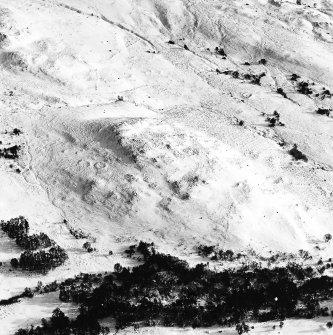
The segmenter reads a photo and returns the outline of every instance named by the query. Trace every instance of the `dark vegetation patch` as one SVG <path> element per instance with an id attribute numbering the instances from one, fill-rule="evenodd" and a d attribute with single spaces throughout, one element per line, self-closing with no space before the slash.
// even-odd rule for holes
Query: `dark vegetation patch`
<path id="1" fill-rule="evenodd" d="M 236 118 L 236 124 L 240 126 L 244 126 L 245 125 L 245 121 L 244 120 L 240 120 Z"/>
<path id="2" fill-rule="evenodd" d="M 22 134 L 22 130 L 21 130 L 18 128 L 14 128 L 11 132 L 10 134 L 13 135 L 18 136 Z"/>
<path id="3" fill-rule="evenodd" d="M 0 149 L 0 157 L 2 157 L 6 159 L 17 159 L 19 156 L 19 151 L 21 150 L 21 146 L 17 145 L 16 145 Z"/>
<path id="4" fill-rule="evenodd" d="M 268 266 L 272 264 L 276 264 L 282 262 L 295 262 L 298 260 L 303 261 L 301 262 L 312 260 L 313 258 L 308 251 L 301 249 L 296 253 L 290 253 L 282 252 L 272 253 L 268 256 L 259 255 L 253 250 L 248 250 L 245 252 L 235 252 L 229 249 L 221 249 L 216 246 L 199 245 L 197 249 L 198 255 L 202 257 L 208 258 L 212 261 L 221 261 L 225 263 L 229 262 L 233 264 L 238 261 L 242 265 L 249 265 L 251 260 L 254 260 L 254 265 L 259 262 Z M 325 234 L 324 240 L 328 242 L 332 234 Z"/>
<path id="5" fill-rule="evenodd" d="M 302 94 L 307 95 L 311 95 L 313 92 L 311 88 L 310 89 L 310 85 L 309 82 L 301 81 L 302 82 L 298 82 L 298 84 L 297 91 Z"/>
<path id="6" fill-rule="evenodd" d="M 320 88 L 313 82 L 303 80 L 302 81 L 300 76 L 296 74 L 292 74 L 290 78 L 290 79 L 294 84 L 296 88 L 296 91 L 300 93 L 308 96 L 312 96 L 320 99 L 323 100 L 327 98 L 332 98 L 333 94 L 330 90 L 325 87 Z"/>
<path id="7" fill-rule="evenodd" d="M 267 60 L 265 59 L 260 59 L 258 62 L 258 64 L 265 65 L 267 64 Z"/>
<path id="8" fill-rule="evenodd" d="M 0 306 L 5 306 L 10 305 L 16 303 L 20 301 L 20 298 L 32 298 L 34 295 L 33 291 L 29 288 L 26 288 L 21 294 L 14 296 L 8 299 L 4 299 L 0 300 Z"/>
<path id="9" fill-rule="evenodd" d="M 19 267 L 31 271 L 37 271 L 46 272 L 63 264 L 68 257 L 66 251 L 59 246 L 44 233 L 29 235 L 29 223 L 22 215 L 20 217 L 0 222 L 1 228 L 10 238 L 15 239 L 16 244 L 26 250 L 17 258 L 11 259 L 11 265 L 15 268 Z"/>
<path id="10" fill-rule="evenodd" d="M 27 220 L 22 216 L 12 219 L 8 221 L 0 221 L 1 229 L 6 233 L 7 233 L 10 238 L 15 239 L 16 244 L 26 250 L 35 250 L 43 248 L 47 248 L 55 245 L 56 243 L 52 240 L 44 233 L 28 235 L 29 231 L 29 224 Z"/>
<path id="11" fill-rule="evenodd" d="M 92 251 L 96 251 L 96 248 L 93 248 L 90 242 L 88 241 L 87 241 L 83 244 L 83 248 L 89 253 L 94 252 Z"/>
<path id="12" fill-rule="evenodd" d="M 332 112 L 332 109 L 320 108 L 318 108 L 316 112 L 317 114 L 321 115 L 325 115 L 329 117 L 331 112 Z"/>
<path id="13" fill-rule="evenodd" d="M 70 225 L 66 219 L 64 219 L 63 222 L 67 227 L 71 235 L 76 239 L 86 239 L 90 237 L 90 235 L 84 232 L 80 229 L 76 229 L 71 226 Z"/>
<path id="14" fill-rule="evenodd" d="M 55 242 L 48 237 L 49 236 L 44 233 L 38 233 L 40 234 L 27 235 L 23 235 L 16 238 L 16 244 L 26 250 L 35 250 L 45 248 L 47 248 L 55 245 Z"/>
<path id="15" fill-rule="evenodd" d="M 286 93 L 284 92 L 283 88 L 277 88 L 277 93 L 281 95 L 282 96 L 287 99 L 288 98 Z"/>
<path id="16" fill-rule="evenodd" d="M 312 318 L 319 315 L 329 315 L 328 309 L 319 307 L 321 303 L 333 298 L 333 278 L 319 275 L 312 267 L 304 267 L 293 262 L 288 263 L 285 267 L 262 268 L 258 267 L 251 269 L 246 265 L 236 269 L 217 272 L 210 270 L 207 264 L 199 264 L 192 269 L 186 261 L 173 256 L 158 253 L 153 244 L 142 242 L 137 246 L 129 248 L 143 254 L 145 263 L 129 270 L 116 263 L 114 272 L 102 278 L 95 275 L 68 280 L 60 285 L 60 299 L 67 302 L 73 301 L 81 304 L 79 316 L 72 321 L 56 310 L 58 321 L 54 322 L 54 314 L 49 321 L 44 320 L 41 327 L 36 327 L 32 333 L 20 329 L 15 335 L 54 334 L 78 334 L 81 330 L 85 334 L 97 334 L 106 330 L 99 325 L 98 320 L 107 317 L 113 317 L 116 323 L 116 328 L 121 329 L 132 325 L 137 328 L 142 325 L 147 326 L 161 325 L 166 326 L 178 326 L 207 327 L 215 325 L 228 326 L 235 326 L 237 330 L 248 330 L 247 322 L 277 320 L 293 317 Z M 206 255 L 216 254 L 223 259 L 231 260 L 243 256 L 231 251 L 217 252 L 214 247 L 199 246 L 200 251 Z"/>
<path id="17" fill-rule="evenodd" d="M 52 269 L 62 265 L 68 258 L 66 251 L 62 248 L 57 245 L 53 247 L 46 251 L 42 250 L 34 252 L 30 251 L 25 251 L 21 254 L 19 259 L 13 258 L 11 261 L 11 265 L 14 267 L 19 267 L 26 270 L 32 271 L 36 271 L 45 273 Z"/>
<path id="18" fill-rule="evenodd" d="M 216 71 L 219 75 L 220 74 L 228 75 L 236 79 L 246 80 L 247 81 L 251 83 L 251 84 L 260 85 L 261 78 L 262 78 L 267 75 L 264 72 L 259 74 L 240 73 L 239 71 L 235 70 L 229 70 L 221 71 L 218 69 L 216 69 Z"/>
<path id="19" fill-rule="evenodd" d="M 268 116 L 267 115 L 266 122 L 268 122 L 269 127 L 281 126 L 285 126 L 285 124 L 280 121 L 280 114 L 276 111 L 274 111 L 272 115 Z"/>
<path id="20" fill-rule="evenodd" d="M 322 91 L 321 94 L 317 94 L 322 96 L 321 97 L 322 99 L 327 98 L 332 98 L 333 94 L 331 91 L 325 88 L 324 87 Z"/>
<path id="21" fill-rule="evenodd" d="M 14 218 L 7 221 L 2 220 L 0 224 L 1 224 L 1 228 L 4 232 L 8 234 L 9 237 L 13 239 L 19 237 L 23 235 L 27 235 L 29 231 L 29 224 L 27 220 L 22 216 L 17 217 L 19 218 Z"/>
<path id="22" fill-rule="evenodd" d="M 220 56 L 221 56 L 225 59 L 227 55 L 224 50 L 223 48 L 217 47 L 215 49 L 215 53 Z"/>
<path id="23" fill-rule="evenodd" d="M 299 150 L 296 144 L 294 144 L 293 148 L 289 150 L 289 154 L 294 157 L 295 160 L 302 160 L 306 162 L 308 161 L 308 159 L 306 155 Z"/>
<path id="24" fill-rule="evenodd" d="M 293 81 L 297 81 L 300 77 L 300 76 L 296 74 L 292 74 L 290 80 Z"/>
<path id="25" fill-rule="evenodd" d="M 212 260 L 219 260 L 232 262 L 233 261 L 241 259 L 246 257 L 244 254 L 240 253 L 235 253 L 231 250 L 227 249 L 228 250 L 219 249 L 215 246 L 198 245 L 198 250 L 197 250 L 199 255 L 204 257 L 208 257 Z"/>

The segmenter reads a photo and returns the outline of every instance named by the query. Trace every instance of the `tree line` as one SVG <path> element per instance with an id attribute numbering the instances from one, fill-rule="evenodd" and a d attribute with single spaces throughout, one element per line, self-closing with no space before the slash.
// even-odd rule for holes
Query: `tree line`
<path id="1" fill-rule="evenodd" d="M 237 269 L 230 269 L 217 272 L 210 269 L 208 264 L 202 264 L 192 267 L 185 261 L 173 256 L 157 252 L 153 244 L 142 242 L 133 250 L 144 255 L 144 264 L 128 269 L 116 263 L 114 272 L 101 278 L 93 276 L 80 280 L 64 282 L 60 287 L 60 300 L 65 301 L 75 301 L 81 305 L 78 318 L 69 322 L 64 333 L 58 332 L 42 325 L 37 332 L 17 334 L 77 334 L 77 320 L 81 320 L 87 329 L 97 329 L 98 320 L 107 317 L 113 317 L 116 323 L 116 328 L 120 329 L 130 326 L 154 326 L 152 325 L 206 327 L 216 325 L 237 327 L 237 331 L 247 329 L 244 324 L 255 321 L 283 320 L 292 317 L 301 317 L 312 318 L 319 315 L 328 315 L 329 311 L 319 305 L 333 298 L 333 278 L 320 274 L 315 268 L 291 262 L 284 267 L 260 268 L 250 268 L 245 265 Z"/>

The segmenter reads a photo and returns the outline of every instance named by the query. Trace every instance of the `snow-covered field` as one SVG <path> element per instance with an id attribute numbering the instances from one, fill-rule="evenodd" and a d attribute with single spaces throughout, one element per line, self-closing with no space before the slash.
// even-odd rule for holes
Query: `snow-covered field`
<path id="1" fill-rule="evenodd" d="M 332 98 L 322 92 L 333 89 L 333 2 L 302 0 L 302 5 L 296 5 L 296 0 L 228 0 L 0 0 L 0 140 L 3 145 L 18 144 L 22 146 L 20 158 L 14 162 L 0 158 L 0 219 L 6 220 L 22 215 L 28 218 L 32 233 L 45 232 L 69 253 L 69 261 L 44 276 L 11 269 L 9 260 L 22 251 L 0 231 L 0 300 L 22 292 L 25 287 L 35 287 L 40 280 L 46 283 L 67 278 L 79 273 L 112 271 L 115 263 L 134 265 L 134 261 L 122 257 L 124 249 L 141 240 L 154 242 L 161 251 L 198 263 L 194 248 L 200 243 L 238 250 L 252 248 L 259 252 L 308 250 L 323 258 L 332 257 L 333 246 L 329 244 L 316 249 L 326 233 L 332 233 L 333 189 L 333 118 L 316 114 L 318 108 L 333 108 Z M 17 329 L 48 316 L 57 304 L 55 297 L 38 297 L 0 309 L 1 334 L 11 334 Z M 274 334 L 329 333 L 324 320 L 287 320 L 283 329 L 272 329 L 273 323 L 254 326 L 252 334 Z M 220 330 L 189 330 L 154 328 L 140 331 L 144 334 L 183 334 L 216 333 Z M 90 236 L 95 253 L 87 253 L 82 247 L 83 242 L 72 237 L 64 218 L 73 229 L 80 229 Z M 297 83 L 290 78 L 294 73 L 300 76 L 298 82 L 309 81 L 313 93 L 307 96 L 297 91 Z M 288 152 L 295 143 L 308 158 L 307 162 L 294 160 Z M 266 120 L 276 110 L 285 126 L 268 127 Z M 265 72 L 258 86 L 251 83 L 243 74 L 257 75 Z M 7 134 L 17 127 L 23 132 L 19 137 Z M 226 60 L 214 51 L 221 46 L 227 55 Z M 221 72 L 238 71 L 239 77 Z M 276 92 L 281 87 L 289 99 Z M 268 64 L 259 64 L 259 59 L 266 59 Z M 234 330 L 222 330 L 233 335 Z"/>

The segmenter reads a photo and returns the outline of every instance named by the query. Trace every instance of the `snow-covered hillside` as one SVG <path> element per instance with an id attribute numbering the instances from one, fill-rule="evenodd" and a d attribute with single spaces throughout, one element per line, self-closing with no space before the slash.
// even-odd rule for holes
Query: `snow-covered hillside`
<path id="1" fill-rule="evenodd" d="M 1 299 L 20 293 L 26 287 L 36 286 L 38 280 L 48 283 L 86 272 L 112 271 L 116 262 L 134 264 L 122 256 L 125 248 L 142 240 L 155 243 L 159 250 L 196 262 L 195 247 L 202 244 L 237 250 L 254 249 L 258 252 L 307 250 L 329 258 L 332 247 L 328 245 L 314 249 L 326 233 L 332 233 L 333 189 L 333 125 L 331 115 L 320 115 L 315 111 L 333 109 L 333 5 L 330 1 L 290 0 L 228 0 L 0 0 L 0 146 L 21 145 L 20 157 L 13 162 L 0 157 L 0 218 L 5 220 L 22 215 L 29 219 L 32 232 L 45 232 L 68 252 L 69 261 L 44 276 L 13 270 L 7 262 L 21 254 L 15 243 L 0 233 L 0 295 Z M 0 306 L 0 319 L 7 334 L 33 321 L 17 319 L 13 311 Z M 97 252 L 87 253 L 82 247 L 83 242 L 70 235 L 70 229 L 83 230 Z M 294 145 L 307 156 L 307 161 L 294 159 L 289 152 Z M 269 126 L 274 111 L 284 125 Z M 14 127 L 23 131 L 18 137 L 9 133 Z M 51 313 L 43 310 L 34 322 Z"/>

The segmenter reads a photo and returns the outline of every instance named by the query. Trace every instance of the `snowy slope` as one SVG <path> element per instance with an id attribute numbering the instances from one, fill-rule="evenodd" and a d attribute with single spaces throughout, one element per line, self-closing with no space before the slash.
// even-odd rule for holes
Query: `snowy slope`
<path id="1" fill-rule="evenodd" d="M 46 232 L 69 252 L 69 260 L 65 267 L 51 271 L 43 281 L 60 279 L 82 272 L 110 271 L 121 256 L 120 251 L 139 240 L 154 241 L 160 250 L 191 259 L 195 246 L 201 243 L 239 249 L 295 251 L 300 249 L 313 250 L 315 243 L 332 230 L 333 190 L 333 159 L 332 118 L 315 114 L 317 108 L 332 108 L 332 98 L 323 96 L 322 92 L 333 87 L 332 53 L 333 49 L 333 4 L 329 1 L 302 1 L 304 5 L 296 5 L 296 1 L 236 0 L 232 1 L 202 0 L 49 0 L 0 0 L 0 31 L 5 37 L 0 39 L 1 132 L 19 127 L 24 134 L 15 140 L 2 133 L 0 141 L 8 142 L 19 141 L 23 149 L 17 165 L 23 172 L 17 175 L 5 160 L 0 160 L 0 198 L 1 220 L 24 214 L 34 230 Z M 0 272 L 0 297 L 7 297 L 37 283 L 39 279 L 4 267 Z M 63 219 L 91 235 L 98 251 L 94 254 L 85 254 L 81 244 L 70 235 Z M 293 73 L 312 83 L 314 94 L 307 96 L 297 92 L 297 84 L 289 79 Z M 216 72 L 237 71 L 242 74 L 266 74 L 257 86 L 245 79 Z M 6 262 L 20 252 L 6 240 L 0 250 L 0 261 Z M 285 127 L 269 128 L 264 116 L 278 110 Z M 308 162 L 296 161 L 287 153 L 295 143 L 308 158 Z M 215 47 L 222 47 L 227 55 L 226 59 L 215 53 Z M 275 92 L 282 87 L 288 99 Z M 116 251 L 114 258 L 108 256 L 108 250 Z M 264 57 L 268 64 L 257 63 Z"/>

